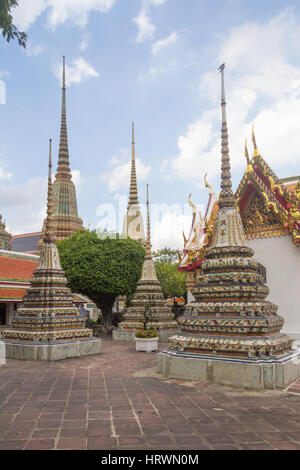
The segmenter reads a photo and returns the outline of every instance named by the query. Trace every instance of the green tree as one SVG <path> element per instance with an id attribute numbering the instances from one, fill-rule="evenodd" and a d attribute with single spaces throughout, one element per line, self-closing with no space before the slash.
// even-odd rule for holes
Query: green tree
<path id="1" fill-rule="evenodd" d="M 153 260 L 158 262 L 169 263 L 173 264 L 178 263 L 179 258 L 178 253 L 181 251 L 172 249 L 170 248 L 166 247 L 164 248 L 153 252 L 152 257 L 153 255 Z"/>
<path id="2" fill-rule="evenodd" d="M 27 40 L 27 33 L 18 31 L 17 27 L 13 23 L 13 18 L 11 13 L 11 9 L 18 7 L 18 0 L 0 0 L 0 31 L 2 32 L 2 36 L 6 39 L 7 42 L 10 42 L 10 40 L 17 39 L 20 46 L 24 47 L 26 50 Z"/>
<path id="3" fill-rule="evenodd" d="M 102 312 L 102 323 L 104 326 L 106 334 L 111 334 L 112 330 L 112 310 L 116 297 L 123 295 L 130 295 L 135 291 L 136 285 L 140 277 L 145 251 L 143 247 L 136 241 L 129 239 L 121 239 L 118 235 L 114 238 L 99 239 L 96 233 L 83 230 L 74 234 L 70 237 L 57 243 L 62 266 L 65 271 L 68 281 L 68 285 L 73 292 L 78 292 L 91 298 Z"/>
<path id="4" fill-rule="evenodd" d="M 178 263 L 174 264 L 167 262 L 156 261 L 155 265 L 157 276 L 161 284 L 162 290 L 165 297 L 169 298 L 182 297 L 186 297 L 186 276 L 184 272 L 178 271 Z"/>

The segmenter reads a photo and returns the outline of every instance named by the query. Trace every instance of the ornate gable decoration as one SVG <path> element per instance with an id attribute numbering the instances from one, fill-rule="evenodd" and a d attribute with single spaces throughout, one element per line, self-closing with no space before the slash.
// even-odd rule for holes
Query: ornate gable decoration
<path id="1" fill-rule="evenodd" d="M 245 211 L 242 215 L 242 220 L 245 232 L 246 239 L 264 238 L 271 237 L 276 237 L 281 236 L 286 234 L 286 232 L 280 221 L 266 206 L 263 197 L 256 193 L 255 193 L 251 200 L 249 205 Z"/>
<path id="2" fill-rule="evenodd" d="M 259 203 L 261 217 L 264 219 L 266 210 L 269 214 L 269 222 L 272 228 L 264 231 L 263 227 L 260 231 L 255 232 L 249 237 L 250 226 L 245 227 L 247 238 L 255 238 L 262 236 L 278 236 L 286 234 L 290 234 L 295 245 L 299 247 L 300 241 L 300 180 L 294 189 L 287 188 L 275 174 L 262 157 L 258 151 L 253 129 L 253 135 L 254 153 L 250 161 L 246 144 L 245 153 L 247 161 L 247 168 L 243 178 L 237 190 L 236 195 L 237 204 L 240 210 L 243 220 L 248 220 L 246 212 L 251 204 L 251 200 L 254 194 L 258 194 L 263 201 L 263 205 Z M 258 204 L 257 198 L 252 204 Z M 262 225 L 267 223 L 265 218 L 265 223 L 261 222 Z M 274 223 L 270 222 L 274 218 Z M 276 228 L 275 220 L 278 225 Z"/>

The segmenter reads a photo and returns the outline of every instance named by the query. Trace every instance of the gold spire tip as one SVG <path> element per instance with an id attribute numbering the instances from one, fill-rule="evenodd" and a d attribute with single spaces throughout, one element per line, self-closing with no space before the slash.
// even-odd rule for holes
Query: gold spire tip
<path id="1" fill-rule="evenodd" d="M 250 163 L 250 159 L 248 151 L 247 142 L 247 137 L 245 140 L 245 155 L 247 162 L 248 166 Z"/>
<path id="2" fill-rule="evenodd" d="M 206 173 L 204 177 L 204 181 L 206 188 L 209 188 L 209 194 L 211 195 L 213 193 L 212 186 L 208 183 L 207 178 L 208 173 Z"/>

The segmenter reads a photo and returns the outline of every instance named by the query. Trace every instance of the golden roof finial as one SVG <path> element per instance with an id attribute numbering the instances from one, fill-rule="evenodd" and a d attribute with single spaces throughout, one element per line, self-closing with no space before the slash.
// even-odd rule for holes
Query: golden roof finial
<path id="1" fill-rule="evenodd" d="M 191 198 L 192 194 L 190 194 L 188 200 L 190 205 L 193 209 L 193 214 L 196 214 L 196 206 L 192 203 Z"/>
<path id="2" fill-rule="evenodd" d="M 247 162 L 248 166 L 250 163 L 250 159 L 247 146 L 247 137 L 245 140 L 245 155 Z"/>
<path id="3" fill-rule="evenodd" d="M 254 129 L 254 125 L 253 123 L 252 130 L 252 140 L 254 148 L 253 155 L 253 157 L 258 156 L 260 156 L 260 154 L 257 147 L 256 139 Z"/>
<path id="4" fill-rule="evenodd" d="M 213 192 L 212 187 L 209 183 L 208 184 L 207 177 L 208 173 L 206 173 L 204 177 L 204 181 L 206 188 L 209 188 L 209 193 L 211 196 Z"/>

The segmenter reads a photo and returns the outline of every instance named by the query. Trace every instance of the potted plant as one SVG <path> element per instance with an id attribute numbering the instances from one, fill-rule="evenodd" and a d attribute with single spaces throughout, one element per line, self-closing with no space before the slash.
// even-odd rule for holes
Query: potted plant
<path id="1" fill-rule="evenodd" d="M 142 330 L 137 330 L 135 336 L 136 350 L 139 351 L 147 352 L 149 353 L 153 351 L 157 351 L 158 343 L 158 334 L 156 330 L 154 329 L 145 330 L 147 329 L 140 329 Z"/>

